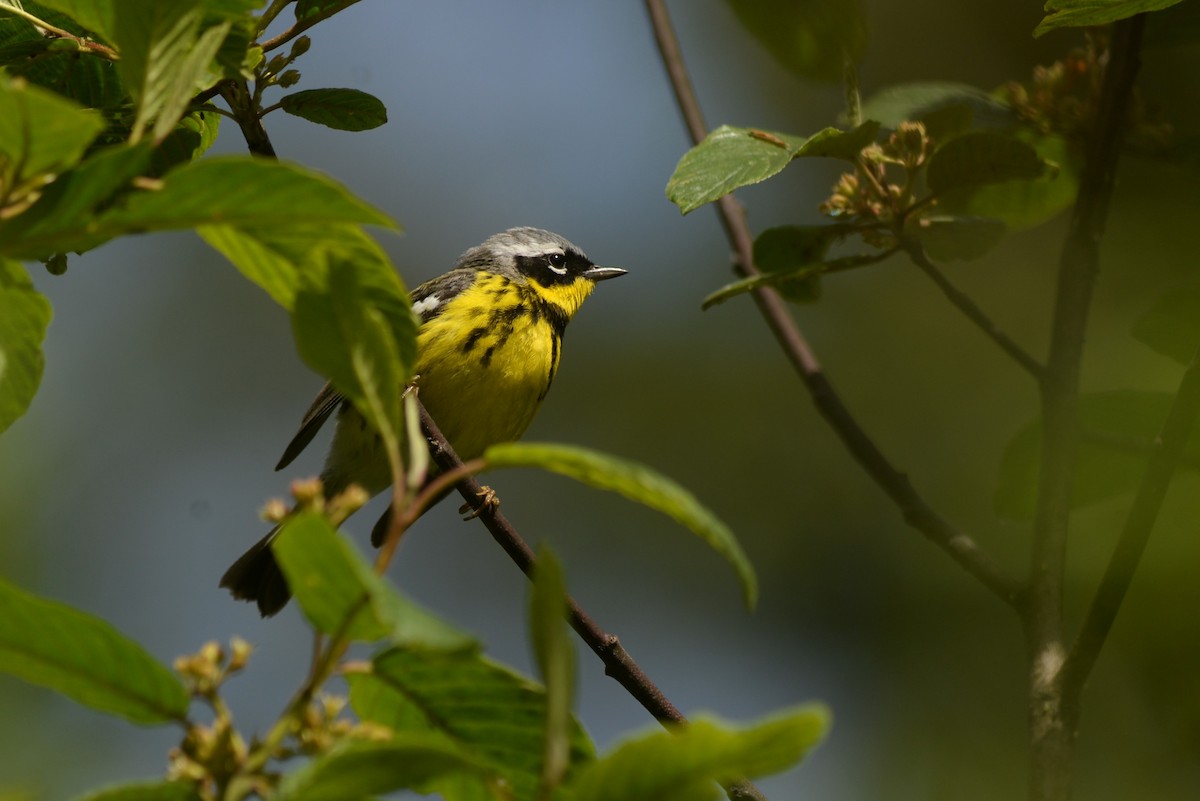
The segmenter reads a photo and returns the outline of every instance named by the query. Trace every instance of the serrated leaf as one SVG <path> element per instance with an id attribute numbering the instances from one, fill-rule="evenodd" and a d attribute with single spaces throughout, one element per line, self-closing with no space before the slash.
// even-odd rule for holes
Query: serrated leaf
<path id="1" fill-rule="evenodd" d="M 39 386 L 44 367 L 42 345 L 51 316 L 50 302 L 34 289 L 24 269 L 19 263 L 0 259 L 0 432 L 4 431 L 26 412 Z"/>
<path id="2" fill-rule="evenodd" d="M 1134 337 L 1159 353 L 1186 365 L 1191 363 L 1200 345 L 1200 287 L 1184 287 L 1172 290 L 1160 297 L 1154 306 L 1136 320 L 1132 330 Z"/>
<path id="3" fill-rule="evenodd" d="M 489 447 L 483 455 L 489 469 L 519 467 L 539 468 L 560 474 L 597 488 L 616 492 L 631 500 L 661 512 L 695 533 L 732 566 L 740 581 L 747 606 L 753 608 L 757 598 L 757 582 L 753 569 L 731 530 L 689 492 L 672 480 L 643 465 L 579 447 L 541 443 L 507 443 Z"/>
<path id="4" fill-rule="evenodd" d="M 1055 165 L 1037 180 L 1013 180 L 984 185 L 966 186 L 943 193 L 939 198 L 938 206 L 941 212 L 958 216 L 1001 219 L 1010 230 L 1020 230 L 1044 223 L 1072 206 L 1076 197 L 1082 160 L 1063 137 L 1042 134 L 1023 128 L 1017 130 L 1014 135 L 1031 146 L 1045 163 Z"/>
<path id="5" fill-rule="evenodd" d="M 185 720 L 189 702 L 187 692 L 177 677 L 135 642 L 121 634 L 107 622 L 60 603 L 36 597 L 0 579 L 0 671 L 51 689 L 94 709 L 125 718 L 135 723 L 154 724 Z"/>
<path id="6" fill-rule="evenodd" d="M 1079 421 L 1083 432 L 1075 464 L 1071 508 L 1080 508 L 1136 489 L 1141 479 L 1151 443 L 1158 434 L 1167 416 L 1173 397 L 1170 393 L 1118 390 L 1083 395 L 1079 402 Z M 1041 422 L 1039 417 L 1024 425 L 1009 442 L 1002 458 L 994 501 L 997 512 L 1012 519 L 1030 519 L 1035 510 L 1041 447 Z M 1194 431 L 1185 448 L 1185 465 L 1194 470 L 1200 459 L 1200 431 Z"/>
<path id="7" fill-rule="evenodd" d="M 118 69 L 137 107 L 131 137 L 136 143 L 147 130 L 157 143 L 173 129 L 195 92 L 215 82 L 218 73 L 211 68 L 217 53 L 232 27 L 231 20 L 218 21 L 208 14 L 207 6 L 199 0 L 176 0 L 167 4 L 156 0 L 123 0 L 116 8 L 116 15 L 113 25 L 113 41 L 120 53 Z"/>
<path id="8" fill-rule="evenodd" d="M 1002 221 L 990 218 L 962 217 L 939 215 L 913 220 L 908 230 L 911 235 L 919 241 L 929 256 L 936 261 L 970 260 L 982 257 L 1002 240 L 1007 228 Z"/>
<path id="9" fill-rule="evenodd" d="M 128 783 L 106 787 L 77 797 L 72 801 L 203 801 L 194 783 L 182 781 L 164 781 L 160 780 Z"/>
<path id="10" fill-rule="evenodd" d="M 726 0 L 742 24 L 785 69 L 800 78 L 836 82 L 842 80 L 845 60 L 860 61 L 866 46 L 867 30 L 864 10 L 859 0 L 844 0 L 832 3 L 816 1 L 800 2 L 793 0 Z"/>
<path id="11" fill-rule="evenodd" d="M 825 274 L 855 269 L 882 261 L 889 253 L 873 253 L 841 257 L 781 272 L 764 273 L 730 283 L 705 298 L 702 304 L 702 309 L 706 310 L 739 295 L 744 294 L 758 288 L 793 282 L 801 282 L 815 279 Z"/>
<path id="12" fill-rule="evenodd" d="M 1034 36 L 1039 37 L 1052 30 L 1064 27 L 1087 27 L 1104 25 L 1142 13 L 1157 11 L 1177 4 L 1182 0 L 1047 0 L 1045 7 L 1047 14 L 1034 30 Z"/>
<path id="13" fill-rule="evenodd" d="M 949 140 L 933 153 L 926 168 L 926 180 L 930 190 L 939 195 L 951 190 L 1016 180 L 1032 180 L 1042 177 L 1046 170 L 1046 165 L 1032 146 L 1011 135 L 988 131 L 971 131 Z"/>
<path id="14" fill-rule="evenodd" d="M 534 798 L 541 777 L 546 701 L 543 690 L 515 673 L 475 653 L 431 652 L 413 648 L 392 648 L 374 657 L 371 673 L 349 673 L 351 705 L 361 718 L 400 730 L 436 731 L 465 751 L 485 759 L 488 765 L 507 780 L 516 799 Z M 572 769 L 593 758 L 593 746 L 582 729 L 573 719 L 569 736 Z"/>
<path id="15" fill-rule="evenodd" d="M 930 136 L 939 141 L 951 134 L 958 133 L 972 127 L 988 128 L 1014 125 L 1018 120 L 1010 107 L 983 90 L 966 84 L 950 82 L 923 81 L 898 84 L 884 88 L 863 102 L 861 113 L 863 118 L 879 121 L 885 128 L 895 129 L 904 121 L 922 121 Z"/>
<path id="16" fill-rule="evenodd" d="M 355 89 L 335 88 L 326 88 L 300 91 L 281 97 L 280 104 L 282 110 L 297 117 L 338 130 L 353 131 L 369 130 L 387 123 L 387 113 L 384 104 L 372 95 Z"/>
<path id="17" fill-rule="evenodd" d="M 0 74 L 0 163 L 5 182 L 11 185 L 26 181 L 36 176 L 58 173 L 80 161 L 87 147 L 105 127 L 100 115 L 39 87 L 18 83 Z"/>
<path id="18" fill-rule="evenodd" d="M 214 225 L 235 225 L 241 228 L 280 226 L 290 229 L 336 223 L 356 223 L 395 227 L 388 217 L 357 198 L 329 178 L 294 165 L 247 157 L 213 157 L 186 164 L 166 174 L 159 188 L 129 193 L 121 204 L 76 227 L 45 232 L 27 232 L 19 219 L 0 223 L 0 254 L 23 258 L 45 258 L 49 253 L 85 250 L 123 234 Z"/>
<path id="19" fill-rule="evenodd" d="M 402 389 L 411 377 L 413 363 L 401 362 L 401 349 L 383 313 L 372 306 L 370 295 L 359 285 L 354 264 L 335 257 L 330 262 L 327 284 L 320 290 L 302 289 L 296 297 L 292 315 L 292 324 L 298 352 L 308 365 L 329 379 L 340 392 L 354 404 L 383 439 L 389 455 L 398 458 L 402 425 L 400 399 Z M 415 327 L 407 333 L 415 340 Z"/>
<path id="20" fill-rule="evenodd" d="M 39 5 L 57 10 L 71 19 L 87 30 L 99 35 L 104 40 L 112 43 L 116 16 L 116 0 L 39 0 Z"/>
<path id="21" fill-rule="evenodd" d="M 176 166 L 196 160 L 207 151 L 215 141 L 219 131 L 221 115 L 214 110 L 201 110 L 193 111 L 182 117 L 173 130 L 154 148 L 150 175 L 160 177 Z"/>
<path id="22" fill-rule="evenodd" d="M 773 132 L 723 125 L 712 132 L 698 145 L 683 155 L 667 185 L 667 197 L 686 214 L 743 186 L 760 182 L 778 173 L 796 157 L 815 157 L 852 158 L 878 134 L 878 123 L 868 122 L 850 131 L 827 128 L 808 138 Z"/>
<path id="23" fill-rule="evenodd" d="M 566 615 L 568 611 L 565 580 L 561 566 L 550 549 L 543 547 L 539 551 L 533 579 L 530 603 L 530 630 L 536 662 L 546 690 L 545 744 L 543 750 L 543 768 L 540 786 L 544 797 L 559 786 L 569 766 L 571 710 L 574 696 L 575 654 L 566 624 Z"/>
<path id="24" fill-rule="evenodd" d="M 341 632 L 352 641 L 375 641 L 383 639 L 413 647 L 454 650 L 475 648 L 473 640 L 403 596 L 373 572 L 354 547 L 321 515 L 304 511 L 286 521 L 271 546 L 305 615 L 318 630 L 327 633 Z"/>
<path id="25" fill-rule="evenodd" d="M 465 773 L 486 774 L 488 769 L 485 763 L 433 733 L 399 732 L 392 739 L 380 742 L 344 740 L 299 769 L 286 775 L 273 798 L 277 801 L 346 801 L 350 799 L 368 798 L 402 789 L 422 788 L 430 781 L 444 776 Z"/>
<path id="26" fill-rule="evenodd" d="M 0 225 L 0 238 L 4 231 L 12 231 L 22 239 L 52 242 L 60 233 L 82 230 L 100 213 L 112 206 L 118 196 L 128 189 L 133 179 L 147 170 L 152 152 L 147 144 L 131 146 L 121 145 L 97 148 L 85 161 L 64 173 L 45 189 L 38 201 L 9 225 Z"/>
<path id="27" fill-rule="evenodd" d="M 658 801 L 662 799 L 687 799 L 711 797 L 716 783 L 777 773 L 798 763 L 825 735 L 829 727 L 829 712 L 821 706 L 807 706 L 767 719 L 748 728 L 736 729 L 720 721 L 702 718 L 670 731 L 659 731 L 625 743 L 581 771 L 570 785 L 574 801 Z"/>

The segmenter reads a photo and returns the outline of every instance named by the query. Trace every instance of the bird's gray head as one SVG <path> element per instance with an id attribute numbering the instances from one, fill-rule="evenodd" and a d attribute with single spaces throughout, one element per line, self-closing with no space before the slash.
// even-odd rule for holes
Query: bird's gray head
<path id="1" fill-rule="evenodd" d="M 625 274 L 625 269 L 595 266 L 581 249 L 562 236 L 546 230 L 529 227 L 518 227 L 493 235 L 480 245 L 470 249 L 461 256 L 457 266 L 499 273 L 524 281 L 531 279 L 544 286 L 571 284 L 581 278 L 592 281 L 603 280 Z"/>

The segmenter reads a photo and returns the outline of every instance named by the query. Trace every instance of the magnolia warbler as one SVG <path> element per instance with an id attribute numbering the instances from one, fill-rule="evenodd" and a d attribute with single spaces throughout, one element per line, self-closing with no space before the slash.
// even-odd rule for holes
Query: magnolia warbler
<path id="1" fill-rule="evenodd" d="M 412 310 L 420 318 L 415 373 L 421 400 L 461 459 L 478 458 L 490 445 L 519 438 L 525 432 L 552 383 L 559 364 L 564 329 L 598 282 L 625 274 L 624 269 L 594 265 L 581 249 L 557 234 L 526 226 L 507 230 L 464 252 L 452 270 L 419 286 L 412 293 Z M 328 498 L 357 483 L 372 497 L 391 485 L 389 464 L 380 439 L 355 408 L 327 383 L 313 402 L 275 469 L 285 468 L 306 447 L 330 415 L 337 411 L 335 433 L 320 477 Z M 273 615 L 287 603 L 291 591 L 270 547 L 276 528 L 251 548 L 228 569 L 219 583 L 237 598 L 256 602 L 263 617 Z M 376 525 L 375 545 L 384 527 Z"/>

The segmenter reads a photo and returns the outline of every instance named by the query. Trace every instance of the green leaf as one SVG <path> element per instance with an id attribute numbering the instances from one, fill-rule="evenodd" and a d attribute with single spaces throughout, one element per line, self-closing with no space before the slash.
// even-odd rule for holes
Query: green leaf
<path id="1" fill-rule="evenodd" d="M 197 0 L 175 0 L 167 4 L 156 0 L 123 0 L 116 8 L 116 16 L 112 30 L 113 41 L 120 53 L 118 68 L 137 107 L 131 138 L 136 143 L 148 129 L 156 143 L 173 129 L 195 93 L 215 82 L 218 73 L 211 68 L 216 55 L 233 23 L 228 20 L 217 22 L 206 13 L 205 4 Z"/>
<path id="2" fill-rule="evenodd" d="M 359 0 L 298 0 L 295 11 L 296 19 L 299 21 L 305 20 L 313 16 L 324 13 L 332 9 L 338 9 L 339 6 L 345 8 Z"/>
<path id="3" fill-rule="evenodd" d="M 559 786 L 569 766 L 571 711 L 574 694 L 575 653 L 566 623 L 568 608 L 565 580 L 561 566 L 552 552 L 544 547 L 539 549 L 533 581 L 530 603 L 530 630 L 536 662 L 546 689 L 546 714 L 541 791 L 545 795 Z"/>
<path id="4" fill-rule="evenodd" d="M 398 732 L 390 740 L 381 742 L 344 740 L 299 769 L 285 776 L 273 798 L 277 801 L 346 801 L 350 799 L 368 798 L 402 789 L 422 788 L 430 781 L 443 776 L 465 773 L 486 774 L 488 769 L 486 764 L 434 733 Z"/>
<path id="5" fill-rule="evenodd" d="M 546 698 L 542 690 L 522 677 L 474 652 L 434 652 L 413 648 L 392 648 L 374 657 L 371 673 L 348 673 L 351 703 L 359 717 L 400 731 L 436 731 L 469 753 L 479 756 L 509 783 L 516 799 L 534 798 L 542 773 Z M 593 746 L 577 722 L 572 721 L 570 732 L 571 764 L 576 767 L 592 758 Z"/>
<path id="6" fill-rule="evenodd" d="M 937 149 L 930 158 L 926 171 L 926 179 L 930 190 L 939 195 L 951 190 L 1015 180 L 1033 180 L 1043 176 L 1047 166 L 1034 148 L 1014 136 L 990 131 L 971 131 L 951 139 Z"/>
<path id="7" fill-rule="evenodd" d="M 296 297 L 291 320 L 298 351 L 308 365 L 331 380 L 335 387 L 354 404 L 383 439 L 390 456 L 398 460 L 402 428 L 401 391 L 411 377 L 413 363 L 402 363 L 400 355 L 401 350 L 382 312 L 372 306 L 370 297 L 358 283 L 352 262 L 331 261 L 327 286 L 321 291 L 302 290 Z M 409 334 L 415 338 L 415 328 Z"/>
<path id="8" fill-rule="evenodd" d="M 850 131 L 827 128 L 808 138 L 773 132 L 724 125 L 713 131 L 701 143 L 683 155 L 667 185 L 667 197 L 686 214 L 741 187 L 762 181 L 778 173 L 796 157 L 826 157 L 851 159 L 873 141 L 879 130 L 878 122 L 867 122 Z"/>
<path id="9" fill-rule="evenodd" d="M 1079 508 L 1121 495 L 1136 488 L 1141 480 L 1150 446 L 1166 419 L 1173 397 L 1170 393 L 1119 390 L 1082 395 L 1079 404 L 1079 420 L 1083 433 L 1076 458 L 1071 508 Z M 1025 520 L 1033 517 L 1038 486 L 1042 431 L 1040 418 L 1031 421 L 1021 428 L 1009 443 L 1002 458 L 994 501 L 997 512 L 1009 518 Z M 1185 465 L 1194 471 L 1200 462 L 1200 431 L 1194 431 L 1185 448 Z"/>
<path id="10" fill-rule="evenodd" d="M 913 220 L 908 230 L 922 245 L 929 256 L 936 261 L 969 260 L 980 258 L 1000 242 L 1007 230 L 1003 221 L 987 218 L 938 215 Z"/>
<path id="11" fill-rule="evenodd" d="M 219 131 L 221 115 L 214 110 L 201 109 L 189 113 L 183 117 L 175 127 L 159 144 L 154 150 L 150 174 L 159 178 L 174 167 L 196 160 L 208 150 L 215 141 Z"/>
<path id="12" fill-rule="evenodd" d="M 38 598 L 0 579 L 0 670 L 36 684 L 50 688 L 94 709 L 123 717 L 135 723 L 151 724 L 185 720 L 189 702 L 186 690 L 173 673 L 148 654 L 140 645 L 121 634 L 107 622 L 57 602 Z"/>
<path id="13" fill-rule="evenodd" d="M 1033 147 L 1041 159 L 1054 167 L 1037 180 L 1012 180 L 984 185 L 966 186 L 943 193 L 938 199 L 940 212 L 957 216 L 1001 219 L 1011 230 L 1020 230 L 1044 223 L 1072 206 L 1076 197 L 1082 161 L 1064 138 L 1053 135 L 1044 135 L 1022 127 L 1014 135 Z"/>
<path id="14" fill-rule="evenodd" d="M 795 765 L 824 737 L 829 727 L 829 712 L 821 706 L 807 706 L 767 719 L 748 728 L 736 729 L 713 719 L 700 718 L 670 731 L 657 731 L 624 744 L 582 770 L 571 784 L 574 801 L 648 801 L 715 798 L 715 782 L 728 782 L 776 773 Z"/>
<path id="15" fill-rule="evenodd" d="M 194 783 L 183 781 L 161 781 L 127 783 L 104 788 L 75 798 L 74 801 L 202 801 Z"/>
<path id="16" fill-rule="evenodd" d="M 8 226 L 0 225 L 0 233 L 10 231 L 27 240 L 53 242 L 60 233 L 83 230 L 94 218 L 112 205 L 120 194 L 128 189 L 133 179 L 144 173 L 150 163 L 151 153 L 149 144 L 131 146 L 121 145 L 104 147 L 94 151 L 85 161 L 63 174 L 48 187 L 36 203 Z"/>
<path id="17" fill-rule="evenodd" d="M 40 5 L 57 10 L 69 17 L 84 28 L 98 35 L 107 42 L 113 42 L 115 25 L 117 0 L 39 0 Z"/>
<path id="18" fill-rule="evenodd" d="M 282 111 L 337 130 L 354 131 L 370 130 L 387 123 L 387 113 L 384 104 L 372 95 L 355 89 L 328 88 L 299 91 L 282 97 L 280 103 Z"/>
<path id="19" fill-rule="evenodd" d="M 885 128 L 895 129 L 904 121 L 919 121 L 924 123 L 930 136 L 939 141 L 951 134 L 959 133 L 972 127 L 990 128 L 1011 126 L 1018 120 L 1010 107 L 983 90 L 970 85 L 950 82 L 923 81 L 899 84 L 886 87 L 863 102 L 861 113 L 863 118 L 879 121 Z"/>
<path id="20" fill-rule="evenodd" d="M 52 92 L 9 79 L 0 74 L 0 174 L 6 187 L 38 176 L 61 172 L 81 160 L 86 148 L 105 126 L 99 114 L 60 97 Z"/>
<path id="21" fill-rule="evenodd" d="M 51 316 L 51 308 L 48 300 L 34 289 L 23 267 L 18 263 L 0 258 L 0 432 L 4 431 L 26 412 L 40 384 L 44 366 L 42 346 Z"/>
<path id="22" fill-rule="evenodd" d="M 539 443 L 507 443 L 489 447 L 484 454 L 488 469 L 519 467 L 539 468 L 560 474 L 597 488 L 616 492 L 633 501 L 666 514 L 696 534 L 728 562 L 734 569 L 742 585 L 744 599 L 748 607 L 753 607 L 757 598 L 757 584 L 754 571 L 731 530 L 689 492 L 663 475 L 642 465 L 579 447 Z"/>
<path id="23" fill-rule="evenodd" d="M 755 239 L 753 250 L 754 263 L 763 273 L 774 274 L 788 273 L 793 275 L 822 261 L 832 245 L 847 235 L 847 230 L 839 226 L 781 226 L 765 230 Z M 805 276 L 772 282 L 772 286 L 787 300 L 798 303 L 811 303 L 819 299 L 821 292 L 819 276 L 815 271 Z"/>
<path id="24" fill-rule="evenodd" d="M 1136 320 L 1133 327 L 1133 336 L 1159 353 L 1186 365 L 1191 363 L 1200 345 L 1200 287 L 1175 288 L 1160 297 L 1153 307 Z"/>
<path id="25" fill-rule="evenodd" d="M 432 649 L 472 649 L 476 646 L 471 639 L 406 598 L 373 572 L 355 548 L 321 515 L 311 512 L 302 512 L 287 520 L 271 546 L 293 592 L 306 616 L 317 629 L 326 633 L 342 632 L 352 640 L 373 641 L 388 638 L 391 642 Z"/>
<path id="26" fill-rule="evenodd" d="M 864 10 L 859 0 L 844 0 L 834 3 L 813 0 L 726 0 L 742 24 L 785 69 L 800 78 L 836 82 L 841 81 L 847 56 L 854 62 L 860 61 L 866 48 L 867 30 Z"/>
<path id="27" fill-rule="evenodd" d="M 160 188 L 130 193 L 121 204 L 83 223 L 67 228 L 27 232 L 19 219 L 0 223 L 0 254 L 23 258 L 45 258 L 49 253 L 85 250 L 123 234 L 214 225 L 235 225 L 240 228 L 279 226 L 294 230 L 302 226 L 322 226 L 334 223 L 358 223 L 395 227 L 388 217 L 359 200 L 329 178 L 293 165 L 248 157 L 211 157 L 181 166 L 165 175 Z"/>
<path id="28" fill-rule="evenodd" d="M 1039 37 L 1056 28 L 1069 27 L 1088 27 L 1104 25 L 1142 13 L 1156 11 L 1167 8 L 1181 2 L 1181 0 L 1047 0 L 1045 7 L 1047 14 L 1034 30 L 1034 36 Z"/>

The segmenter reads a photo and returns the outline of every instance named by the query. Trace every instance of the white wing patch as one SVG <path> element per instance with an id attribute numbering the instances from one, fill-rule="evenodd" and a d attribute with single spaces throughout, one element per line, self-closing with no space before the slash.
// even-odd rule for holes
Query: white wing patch
<path id="1" fill-rule="evenodd" d="M 412 310 L 421 320 L 425 320 L 441 303 L 440 297 L 435 294 L 431 294 L 412 305 Z"/>

